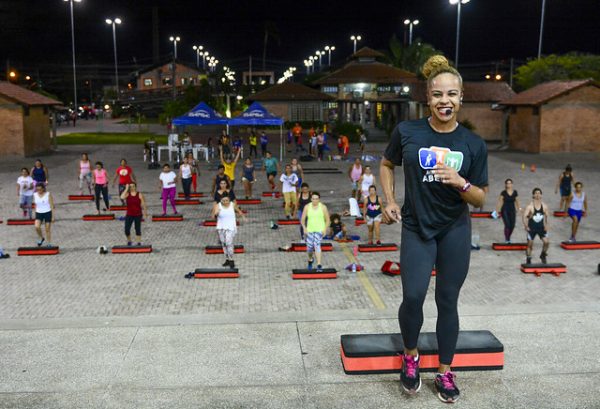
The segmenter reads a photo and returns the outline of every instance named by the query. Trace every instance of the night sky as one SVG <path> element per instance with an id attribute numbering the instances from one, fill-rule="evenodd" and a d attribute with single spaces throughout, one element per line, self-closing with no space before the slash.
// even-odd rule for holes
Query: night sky
<path id="1" fill-rule="evenodd" d="M 364 40 L 358 44 L 385 50 L 392 34 L 403 35 L 403 20 L 408 17 L 420 19 L 421 23 L 415 30 L 414 36 L 421 38 L 453 58 L 456 29 L 456 6 L 449 5 L 447 0 L 314 1 L 182 0 L 85 0 L 75 4 L 76 43 L 78 64 L 113 64 L 111 28 L 103 21 L 108 17 L 120 17 L 125 21 L 117 30 L 119 62 L 125 67 L 137 64 L 143 66 L 152 62 L 152 39 L 151 6 L 160 6 L 160 54 L 166 58 L 173 50 L 168 38 L 171 34 L 180 34 L 179 57 L 193 62 L 196 58 L 191 45 L 202 44 L 224 63 L 241 69 L 252 54 L 258 69 L 262 52 L 263 29 L 266 19 L 274 22 L 279 31 L 280 41 L 269 39 L 268 67 L 280 71 L 292 64 L 303 70 L 302 60 L 327 44 L 336 45 L 333 60 L 340 62 L 352 52 L 352 44 L 348 37 L 354 33 L 361 34 Z M 512 57 L 521 60 L 536 55 L 542 0 L 473 0 L 462 8 L 460 63 L 465 64 L 485 63 Z M 42 64 L 64 64 L 68 69 L 71 57 L 70 24 L 67 2 L 60 0 L 5 0 L 0 2 L 0 56 L 3 66 L 8 58 L 12 63 L 29 68 Z M 574 51 L 600 53 L 600 5 L 598 0 L 547 0 L 543 53 L 547 54 Z"/>

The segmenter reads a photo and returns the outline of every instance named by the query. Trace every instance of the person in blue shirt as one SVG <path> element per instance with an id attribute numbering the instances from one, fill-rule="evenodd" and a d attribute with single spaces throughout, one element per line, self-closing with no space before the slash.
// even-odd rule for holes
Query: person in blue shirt
<path id="1" fill-rule="evenodd" d="M 279 172 L 280 167 L 278 162 L 276 158 L 272 156 L 271 151 L 266 151 L 265 154 L 266 155 L 263 161 L 266 174 L 268 182 L 272 191 L 275 189 L 275 178 Z"/>

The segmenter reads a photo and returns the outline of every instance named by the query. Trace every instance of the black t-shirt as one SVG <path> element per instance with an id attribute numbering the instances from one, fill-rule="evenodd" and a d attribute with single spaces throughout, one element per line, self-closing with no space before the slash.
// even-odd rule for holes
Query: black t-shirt
<path id="1" fill-rule="evenodd" d="M 503 211 L 514 212 L 515 208 L 515 203 L 516 199 L 518 196 L 518 192 L 515 190 L 513 190 L 513 194 L 509 196 L 508 191 L 504 190 L 500 193 L 503 198 L 503 203 L 501 211 Z"/>
<path id="2" fill-rule="evenodd" d="M 393 131 L 390 142 L 383 155 L 395 165 L 404 167 L 405 185 L 405 201 L 402 207 L 403 226 L 408 229 L 419 233 L 424 240 L 428 240 L 445 231 L 462 215 L 467 215 L 468 207 L 461 197 L 458 189 L 436 181 L 431 171 L 438 160 L 458 170 L 458 174 L 477 187 L 488 186 L 487 149 L 485 142 L 478 136 L 460 124 L 453 132 L 439 133 L 433 130 L 429 124 L 427 118 L 422 119 L 402 122 Z"/>
<path id="3" fill-rule="evenodd" d="M 221 199 L 224 197 L 228 196 L 231 202 L 236 200 L 235 192 L 234 194 L 233 190 L 224 191 L 222 194 L 217 190 L 214 195 L 214 201 L 218 203 L 220 203 Z"/>

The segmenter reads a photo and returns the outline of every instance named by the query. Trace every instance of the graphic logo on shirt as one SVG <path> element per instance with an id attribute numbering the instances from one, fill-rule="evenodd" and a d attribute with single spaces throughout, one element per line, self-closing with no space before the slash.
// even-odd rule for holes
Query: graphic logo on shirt
<path id="1" fill-rule="evenodd" d="M 534 216 L 533 214 L 532 218 L 535 223 L 541 223 L 544 219 L 544 214 L 542 213 L 534 213 Z"/>
<path id="2" fill-rule="evenodd" d="M 441 163 L 460 171 L 463 161 L 463 153 L 459 151 L 452 151 L 448 148 L 432 146 L 429 148 L 419 148 L 419 161 L 420 165 L 423 169 L 430 170 L 434 168 L 436 164 Z"/>

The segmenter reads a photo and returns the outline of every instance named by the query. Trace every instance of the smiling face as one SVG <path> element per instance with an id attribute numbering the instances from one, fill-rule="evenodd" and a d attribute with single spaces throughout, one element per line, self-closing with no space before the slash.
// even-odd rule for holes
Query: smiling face
<path id="1" fill-rule="evenodd" d="M 452 121 L 456 121 L 456 115 L 460 108 L 462 96 L 462 87 L 459 77 L 451 73 L 441 73 L 431 80 L 428 92 L 428 104 L 433 118 L 440 122 L 446 123 Z"/>

